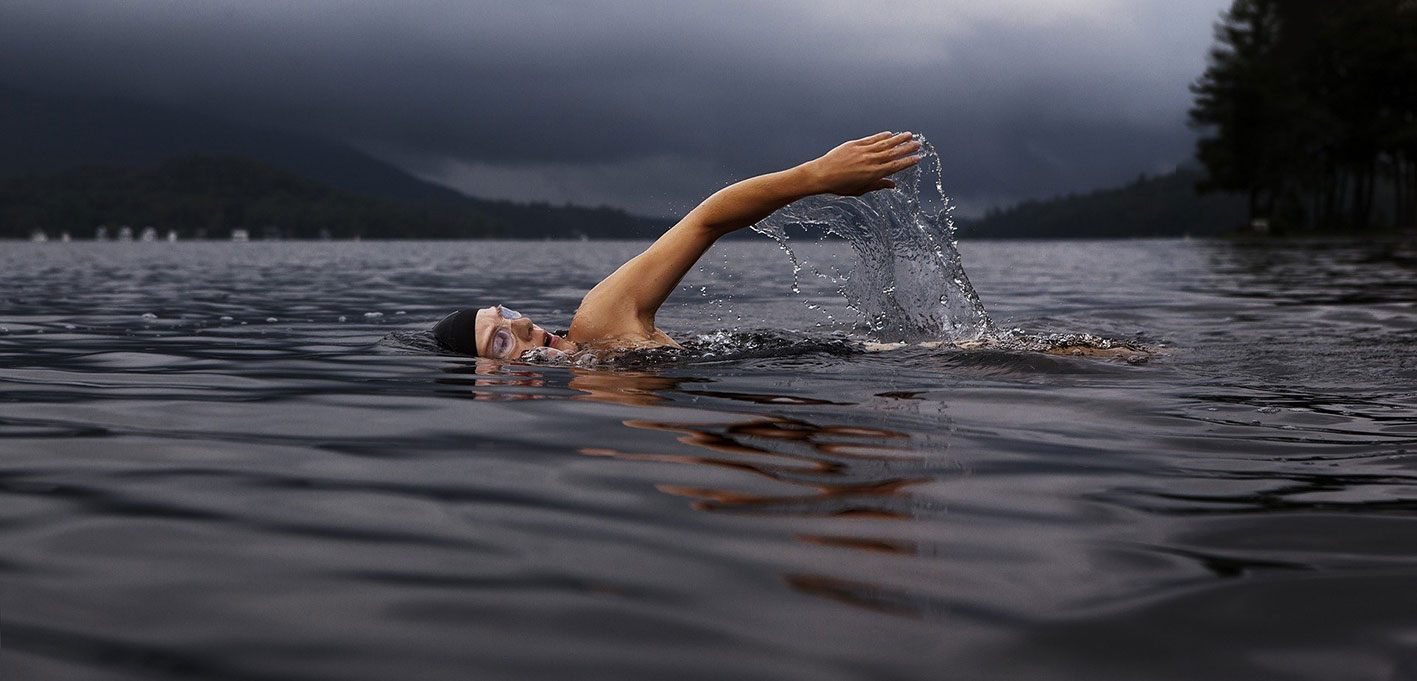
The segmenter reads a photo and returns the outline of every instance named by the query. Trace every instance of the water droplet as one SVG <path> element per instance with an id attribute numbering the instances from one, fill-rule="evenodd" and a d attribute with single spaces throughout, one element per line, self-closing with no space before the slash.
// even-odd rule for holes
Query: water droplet
<path id="1" fill-rule="evenodd" d="M 144 313 L 140 318 L 147 320 L 154 320 L 159 319 L 157 315 L 153 313 Z"/>
<path id="2" fill-rule="evenodd" d="M 1268 406 L 1257 408 L 1257 412 L 1268 414 L 1278 413 L 1282 410 L 1278 407 Z"/>
<path id="3" fill-rule="evenodd" d="M 224 315 L 219 318 L 220 321 L 222 321 L 226 322 L 233 321 L 233 317 Z"/>
<path id="4" fill-rule="evenodd" d="M 265 321 L 268 323 L 275 323 L 279 320 L 275 317 L 267 317 Z"/>
<path id="5" fill-rule="evenodd" d="M 383 313 L 379 312 L 367 312 L 362 315 L 366 318 L 379 318 L 383 316 Z"/>
<path id="6" fill-rule="evenodd" d="M 345 315 L 341 315 L 337 318 L 339 322 L 345 322 L 347 321 L 347 317 Z"/>

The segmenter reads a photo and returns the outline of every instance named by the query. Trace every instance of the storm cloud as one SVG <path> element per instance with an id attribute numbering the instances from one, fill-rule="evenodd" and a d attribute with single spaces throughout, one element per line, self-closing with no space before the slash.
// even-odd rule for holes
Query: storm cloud
<path id="1" fill-rule="evenodd" d="M 478 196 L 615 205 L 654 215 L 676 214 L 732 179 L 797 163 L 843 140 L 886 129 L 921 131 L 937 145 L 946 161 L 946 186 L 967 214 L 1019 199 L 1094 188 L 1170 168 L 1190 155 L 1193 135 L 1185 126 L 1189 84 L 1202 71 L 1213 23 L 1227 1 L 1113 0 L 877 3 L 812 0 L 738 2 L 558 1 L 516 3 L 419 0 L 404 2 L 279 1 L 9 0 L 0 9 L 0 80 L 43 92 L 118 95 L 204 111 L 245 123 L 311 133 L 357 146 L 420 175 Z"/>

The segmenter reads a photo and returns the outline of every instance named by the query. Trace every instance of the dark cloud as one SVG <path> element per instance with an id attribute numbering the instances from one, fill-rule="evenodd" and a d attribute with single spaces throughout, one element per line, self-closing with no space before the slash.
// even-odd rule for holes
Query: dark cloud
<path id="1" fill-rule="evenodd" d="M 829 0 L 676 3 L 597 0 L 512 3 L 421 0 L 378 4 L 329 0 L 176 3 L 156 0 L 10 0 L 0 9 L 1 79 L 40 90 L 125 95 L 192 107 L 246 122 L 310 132 L 354 143 L 423 175 L 480 195 L 614 204 L 655 213 L 677 212 L 732 178 L 793 163 L 845 139 L 888 128 L 924 131 L 947 157 L 948 188 L 970 212 L 996 202 L 1094 187 L 1169 167 L 1190 153 L 1191 135 L 1184 125 L 1188 83 L 1202 70 L 1212 22 L 1226 2 L 1000 0 L 989 4 L 914 0 L 887 5 Z"/>

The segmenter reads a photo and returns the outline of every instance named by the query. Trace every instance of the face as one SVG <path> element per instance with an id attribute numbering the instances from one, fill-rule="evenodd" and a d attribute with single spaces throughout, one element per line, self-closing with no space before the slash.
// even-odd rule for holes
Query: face
<path id="1" fill-rule="evenodd" d="M 532 323 L 530 319 L 501 305 L 481 309 L 477 313 L 477 346 L 479 356 L 500 359 L 516 359 L 528 350 L 539 347 L 550 347 L 565 351 L 573 350 L 572 344 Z"/>

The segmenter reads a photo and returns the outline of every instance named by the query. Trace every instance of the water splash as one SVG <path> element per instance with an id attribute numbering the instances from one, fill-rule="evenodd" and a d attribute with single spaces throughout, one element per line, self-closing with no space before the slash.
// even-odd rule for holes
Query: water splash
<path id="1" fill-rule="evenodd" d="M 859 197 L 815 196 L 795 202 L 752 227 L 777 241 L 793 264 L 793 293 L 800 292 L 799 279 L 804 270 L 833 282 L 872 336 L 897 343 L 929 340 L 968 341 L 994 336 L 994 326 L 965 273 L 956 244 L 951 202 L 943 189 L 940 156 L 924 136 L 915 137 L 922 143 L 920 164 L 895 175 L 896 189 L 872 192 Z M 832 235 L 847 240 L 855 256 L 845 273 L 834 267 L 823 268 L 799 255 L 786 231 L 793 227 L 804 227 L 816 233 L 818 242 Z"/>
<path id="2" fill-rule="evenodd" d="M 840 334 L 828 334 L 806 338 L 800 334 L 771 329 L 741 330 L 734 329 L 717 331 L 681 339 L 681 346 L 635 347 L 605 347 L 587 348 L 571 354 L 544 347 L 529 349 L 517 360 L 524 363 L 554 366 L 600 367 L 619 369 L 632 369 L 766 358 L 777 359 L 810 355 L 828 355 L 841 356 L 861 353 L 863 349 L 860 343 Z"/>

